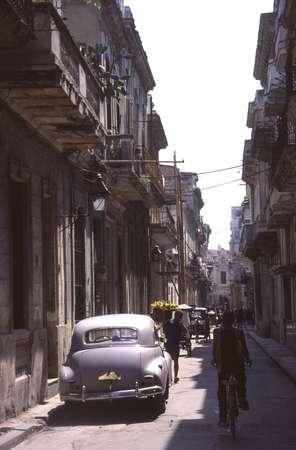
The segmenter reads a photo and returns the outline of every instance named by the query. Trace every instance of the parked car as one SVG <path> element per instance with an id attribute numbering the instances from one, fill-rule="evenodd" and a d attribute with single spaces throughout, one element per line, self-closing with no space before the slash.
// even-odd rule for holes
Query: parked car
<path id="1" fill-rule="evenodd" d="M 158 413 L 164 412 L 172 379 L 172 361 L 170 355 L 161 348 L 155 323 L 149 316 L 133 314 L 117 314 L 98 316 L 85 319 L 76 324 L 74 328 L 70 350 L 66 363 L 62 366 L 59 376 L 59 391 L 61 400 L 67 402 L 86 402 L 96 400 L 115 400 L 121 398 L 148 398 Z"/>

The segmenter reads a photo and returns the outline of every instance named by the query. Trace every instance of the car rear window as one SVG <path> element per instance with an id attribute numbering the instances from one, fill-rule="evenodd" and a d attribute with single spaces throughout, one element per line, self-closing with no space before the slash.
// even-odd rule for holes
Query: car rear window
<path id="1" fill-rule="evenodd" d="M 122 327 L 115 327 L 111 328 L 99 328 L 91 330 L 86 333 L 85 340 L 87 344 L 121 343 L 136 343 L 138 340 L 138 330 L 132 328 Z"/>

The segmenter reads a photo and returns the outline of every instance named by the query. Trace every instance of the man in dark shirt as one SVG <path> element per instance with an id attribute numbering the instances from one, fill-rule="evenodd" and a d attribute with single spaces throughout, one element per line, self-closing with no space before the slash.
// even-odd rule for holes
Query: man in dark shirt
<path id="1" fill-rule="evenodd" d="M 176 384 L 179 380 L 178 376 L 179 366 L 178 362 L 180 349 L 180 341 L 186 330 L 182 322 L 182 318 L 183 314 L 181 310 L 176 310 L 174 314 L 174 318 L 166 322 L 164 326 L 165 342 L 165 349 L 171 356 L 174 363 L 174 381 Z"/>
<path id="2" fill-rule="evenodd" d="M 218 374 L 218 392 L 217 392 L 219 407 L 219 422 L 222 426 L 226 425 L 226 393 L 224 381 L 227 375 L 232 374 L 235 376 L 238 382 L 238 388 L 239 406 L 241 409 L 248 410 L 249 406 L 246 396 L 246 386 L 245 363 L 251 364 L 244 334 L 243 329 L 237 329 L 233 327 L 234 319 L 234 314 L 230 311 L 226 311 L 223 316 L 221 327 L 214 330 L 213 349 L 213 365 L 217 368 Z"/>

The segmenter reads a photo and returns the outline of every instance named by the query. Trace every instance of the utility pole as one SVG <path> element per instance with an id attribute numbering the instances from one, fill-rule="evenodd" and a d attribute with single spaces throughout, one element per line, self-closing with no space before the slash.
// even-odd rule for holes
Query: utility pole
<path id="1" fill-rule="evenodd" d="M 185 303 L 186 290 L 185 275 L 185 269 L 184 246 L 183 216 L 182 198 L 181 181 L 181 175 L 177 169 L 176 154 L 174 151 L 174 170 L 175 186 L 176 208 L 176 214 L 177 236 L 178 259 L 179 267 L 178 277 L 179 295 L 179 304 Z"/>

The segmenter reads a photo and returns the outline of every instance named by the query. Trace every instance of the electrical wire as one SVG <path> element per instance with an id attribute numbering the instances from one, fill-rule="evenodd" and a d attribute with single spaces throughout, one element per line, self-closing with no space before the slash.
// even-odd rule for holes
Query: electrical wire
<path id="1" fill-rule="evenodd" d="M 201 191 L 204 190 L 210 189 L 222 186 L 233 183 L 240 181 L 242 181 L 241 177 L 240 179 L 232 180 L 228 182 L 226 182 L 211 186 L 203 188 L 199 188 Z M 250 176 L 258 175 L 262 173 L 270 171 L 270 168 L 266 168 L 268 169 L 264 169 L 257 172 L 250 173 Z"/>
<path id="2" fill-rule="evenodd" d="M 203 188 L 200 188 L 201 191 L 206 190 L 211 189 L 222 186 L 237 182 L 242 181 L 241 179 L 242 178 L 238 179 L 227 182 L 215 185 Z"/>
<path id="3" fill-rule="evenodd" d="M 208 174 L 221 172 L 230 170 L 243 167 L 243 164 L 239 164 L 241 165 L 230 166 L 225 168 L 218 169 L 202 172 L 196 172 L 197 175 L 203 175 Z M 153 164 L 157 165 L 157 161 L 150 162 L 148 163 L 146 162 L 144 163 L 140 160 L 136 160 L 132 162 L 137 165 L 139 164 Z M 175 175 L 163 175 L 165 179 L 166 178 L 175 178 Z M 116 163 L 116 160 L 114 160 L 114 163 Z M 91 172 L 91 170 L 88 171 Z"/>
<path id="4" fill-rule="evenodd" d="M 210 171 L 202 172 L 198 172 L 197 175 L 201 175 L 215 173 L 229 170 L 242 167 L 243 165 L 244 164 L 239 164 L 241 165 L 238 165 L 230 167 L 219 169 L 214 170 Z"/>

